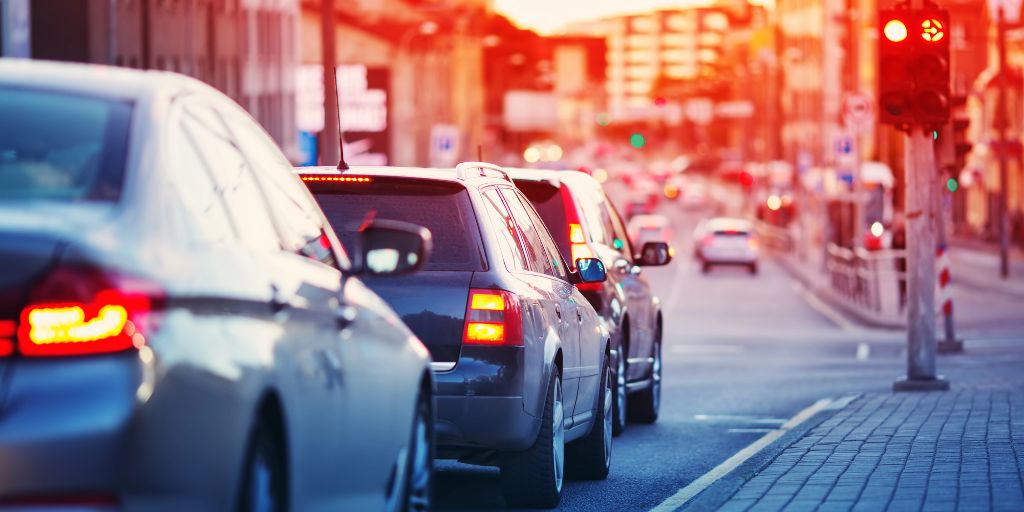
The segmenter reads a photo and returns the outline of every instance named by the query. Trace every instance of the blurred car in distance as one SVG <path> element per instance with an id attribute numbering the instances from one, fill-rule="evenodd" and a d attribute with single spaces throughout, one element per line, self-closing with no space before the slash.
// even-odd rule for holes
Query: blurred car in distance
<path id="1" fill-rule="evenodd" d="M 506 502 L 515 506 L 552 507 L 560 503 L 566 463 L 572 465 L 581 478 L 605 479 L 611 463 L 612 413 L 611 336 L 595 311 L 576 286 L 601 284 L 607 276 L 601 261 L 583 254 L 573 259 L 573 269 L 568 268 L 554 240 L 535 210 L 500 167 L 484 163 L 462 163 L 455 169 L 422 169 L 387 167 L 357 167 L 342 173 L 333 168 L 306 168 L 298 170 L 343 242 L 355 239 L 368 219 L 420 222 L 433 233 L 434 255 L 421 272 L 392 280 L 367 279 L 368 285 L 390 303 L 431 352 L 436 383 L 438 457 L 475 464 L 498 466 Z"/>
<path id="2" fill-rule="evenodd" d="M 696 256 L 701 261 L 703 273 L 709 272 L 713 266 L 724 265 L 734 265 L 747 267 L 752 275 L 757 273 L 760 250 L 760 239 L 754 231 L 753 225 L 749 220 L 732 218 L 718 217 L 705 221 L 695 230 Z"/>
<path id="3" fill-rule="evenodd" d="M 691 209 L 700 209 L 708 206 L 709 200 L 709 194 L 707 185 L 700 181 L 692 180 L 681 187 L 679 201 L 684 208 Z"/>
<path id="4" fill-rule="evenodd" d="M 663 240 L 650 240 L 646 243 L 638 243 L 630 236 L 617 212 L 601 186 L 589 177 L 578 173 L 511 169 L 510 173 L 517 186 L 534 206 L 553 237 L 563 258 L 571 262 L 581 257 L 598 257 L 609 266 L 608 279 L 603 283 L 576 285 L 609 327 L 613 338 L 614 434 L 625 430 L 627 416 L 642 423 L 653 423 L 658 419 L 661 391 L 661 341 L 663 321 L 659 302 L 642 273 L 642 267 L 666 265 L 671 259 L 670 250 Z"/>
<path id="5" fill-rule="evenodd" d="M 0 61 L 0 320 L 0 499 L 5 510 L 309 510 L 328 502 L 349 510 L 403 510 L 430 505 L 433 385 L 426 348 L 360 279 L 412 272 L 429 256 L 429 234 L 417 226 L 368 224 L 353 263 L 280 150 L 245 111 L 219 91 L 196 80 L 172 73 L 26 61 Z M 389 264 L 379 254 L 396 254 Z"/>
<path id="6" fill-rule="evenodd" d="M 667 244 L 671 256 L 675 256 L 675 250 L 673 244 L 673 236 L 671 227 L 671 223 L 668 218 L 663 215 L 657 214 L 649 214 L 647 215 L 638 215 L 631 218 L 627 225 L 627 233 L 636 246 L 642 247 L 648 243 L 657 242 L 663 242 Z"/>

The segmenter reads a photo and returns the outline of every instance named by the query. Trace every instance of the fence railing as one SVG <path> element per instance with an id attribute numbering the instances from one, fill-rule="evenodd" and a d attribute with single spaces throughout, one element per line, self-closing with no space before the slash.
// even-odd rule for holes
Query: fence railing
<path id="1" fill-rule="evenodd" d="M 906 257 L 905 251 L 899 250 L 867 251 L 863 249 L 853 250 L 829 244 L 826 256 L 826 269 L 828 273 L 832 290 L 849 303 L 880 315 L 899 317 L 905 303 Z"/>

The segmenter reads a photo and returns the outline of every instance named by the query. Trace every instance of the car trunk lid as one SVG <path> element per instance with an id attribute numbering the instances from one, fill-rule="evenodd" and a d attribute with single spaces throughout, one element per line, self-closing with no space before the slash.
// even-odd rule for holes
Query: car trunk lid
<path id="1" fill-rule="evenodd" d="M 15 350 L 19 317 L 22 308 L 28 300 L 28 293 L 33 282 L 37 281 L 55 261 L 61 246 L 60 240 L 56 237 L 31 233 L 11 231 L 0 228 L 0 411 L 7 393 L 6 387 L 10 381 L 6 375 L 11 365 L 11 355 Z"/>
<path id="2" fill-rule="evenodd" d="M 461 350 L 468 297 L 473 271 L 422 271 L 399 279 L 385 277 L 364 279 L 367 285 L 393 308 L 403 321 L 424 344 L 431 353 L 434 363 L 457 363 Z"/>

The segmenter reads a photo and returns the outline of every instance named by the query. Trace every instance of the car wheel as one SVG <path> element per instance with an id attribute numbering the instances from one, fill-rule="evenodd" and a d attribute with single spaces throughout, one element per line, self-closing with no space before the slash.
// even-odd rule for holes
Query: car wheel
<path id="1" fill-rule="evenodd" d="M 612 448 L 613 426 L 613 413 L 612 409 L 613 395 L 613 378 L 610 365 L 606 360 L 597 399 L 594 424 L 589 435 L 569 445 L 568 454 L 573 476 L 589 480 L 602 480 L 607 478 L 610 469 Z"/>
<path id="2" fill-rule="evenodd" d="M 751 263 L 748 268 L 751 275 L 758 275 L 758 264 L 756 263 Z"/>
<path id="3" fill-rule="evenodd" d="M 627 422 L 627 403 L 628 399 L 626 358 L 625 348 L 620 346 L 616 363 L 616 370 L 613 374 L 613 396 L 614 396 L 612 429 L 613 435 L 618 436 L 625 430 Z"/>
<path id="4" fill-rule="evenodd" d="M 662 362 L 661 347 L 661 333 L 659 327 L 653 348 L 653 361 L 649 387 L 640 391 L 631 399 L 630 412 L 631 418 L 638 422 L 650 424 L 656 422 L 659 414 L 661 395 Z"/>
<path id="5" fill-rule="evenodd" d="M 429 397 L 421 397 L 417 405 L 415 421 L 412 432 L 406 464 L 405 488 L 403 495 L 403 504 L 401 511 L 410 512 L 430 511 L 431 503 L 433 460 L 433 417 L 430 405 Z"/>
<path id="6" fill-rule="evenodd" d="M 549 508 L 556 507 L 560 501 L 564 478 L 565 447 L 564 440 L 564 412 L 562 400 L 562 388 L 560 376 L 553 370 L 548 385 L 547 395 L 541 428 L 532 447 L 525 451 L 504 454 L 502 458 L 500 478 L 505 499 L 508 505 L 522 507 Z"/>
<path id="7" fill-rule="evenodd" d="M 287 496 L 287 478 L 282 447 L 275 441 L 274 430 L 262 421 L 253 432 L 247 454 L 242 480 L 242 488 L 238 508 L 238 512 L 282 512 L 286 510 Z"/>

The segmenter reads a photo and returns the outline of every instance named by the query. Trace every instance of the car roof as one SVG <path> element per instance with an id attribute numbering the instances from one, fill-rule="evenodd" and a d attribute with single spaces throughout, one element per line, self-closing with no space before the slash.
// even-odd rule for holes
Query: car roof
<path id="1" fill-rule="evenodd" d="M 10 86 L 24 88 L 35 88 L 73 94 L 79 94 L 112 99 L 137 99 L 151 94 L 155 91 L 180 89 L 187 86 L 208 87 L 196 80 L 176 73 L 161 71 L 147 71 L 102 65 L 41 61 L 24 59 L 0 58 L 0 86 Z"/>
<path id="2" fill-rule="evenodd" d="M 710 219 L 704 227 L 708 230 L 752 231 L 753 225 L 749 220 L 737 218 L 718 217 Z"/>
<path id="3" fill-rule="evenodd" d="M 308 166 L 294 168 L 296 174 L 316 176 L 364 176 L 402 178 L 437 181 L 462 184 L 472 181 L 478 184 L 486 184 L 495 182 L 508 183 L 505 179 L 493 176 L 473 176 L 469 179 L 460 179 L 455 168 L 433 168 L 386 166 L 353 166 L 346 170 L 342 171 L 333 166 Z"/>

